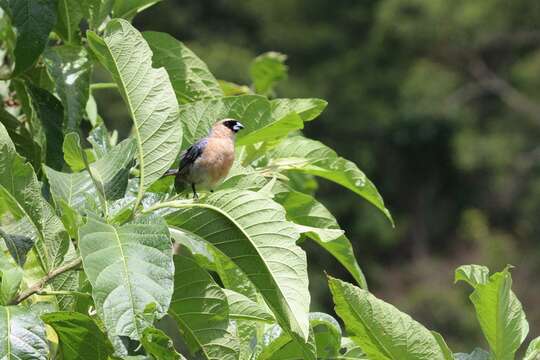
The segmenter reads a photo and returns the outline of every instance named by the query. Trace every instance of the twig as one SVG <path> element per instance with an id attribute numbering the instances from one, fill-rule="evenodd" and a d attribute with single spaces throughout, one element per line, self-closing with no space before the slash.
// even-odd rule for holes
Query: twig
<path id="1" fill-rule="evenodd" d="M 522 113 L 530 117 L 535 120 L 537 125 L 540 121 L 540 105 L 536 103 L 494 73 L 481 58 L 475 58 L 470 65 L 470 71 L 481 86 L 499 96 L 503 102 L 513 109 Z"/>
<path id="2" fill-rule="evenodd" d="M 90 294 L 77 291 L 63 291 L 45 290 L 41 290 L 36 292 L 36 295 L 45 296 L 76 296 L 91 297 L 91 295 Z"/>
<path id="3" fill-rule="evenodd" d="M 10 305 L 14 305 L 18 304 L 26 299 L 31 296 L 41 291 L 47 282 L 53 279 L 59 275 L 63 273 L 74 269 L 81 265 L 83 259 L 79 258 L 75 260 L 57 268 L 50 271 L 47 275 L 31 286 L 26 290 L 20 293 L 16 298 L 11 301 Z"/>

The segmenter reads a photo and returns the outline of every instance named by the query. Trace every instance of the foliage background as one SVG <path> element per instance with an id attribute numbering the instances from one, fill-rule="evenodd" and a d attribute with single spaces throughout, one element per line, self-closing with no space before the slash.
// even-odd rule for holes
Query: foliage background
<path id="1" fill-rule="evenodd" d="M 540 213 L 540 91 L 540 29 L 540 3 L 529 0 L 366 0 L 362 1 L 290 0 L 204 0 L 185 2 L 169 0 L 136 16 L 134 24 L 140 30 L 164 31 L 183 41 L 203 59 L 218 78 L 249 84 L 249 66 L 254 56 L 272 49 L 288 55 L 289 77 L 276 88 L 282 97 L 322 97 L 330 103 L 325 113 L 306 130 L 308 136 L 322 140 L 343 156 L 356 162 L 378 187 L 397 223 L 393 230 L 377 210 L 343 190 L 319 180 L 318 197 L 335 214 L 353 242 L 359 260 L 373 292 L 432 329 L 443 333 L 454 351 L 464 351 L 482 343 L 472 307 L 468 305 L 466 286 L 452 284 L 454 267 L 467 263 L 485 264 L 494 270 L 513 263 L 514 290 L 523 303 L 533 334 L 540 332 L 540 286 L 537 280 L 540 226 L 537 219 Z M 321 269 L 344 280 L 353 280 L 332 257 L 308 243 L 313 310 L 332 313 L 331 298 Z M 100 109 L 105 121 L 125 135 L 131 123 L 120 98 L 105 90 L 97 95 L 109 104 Z"/>

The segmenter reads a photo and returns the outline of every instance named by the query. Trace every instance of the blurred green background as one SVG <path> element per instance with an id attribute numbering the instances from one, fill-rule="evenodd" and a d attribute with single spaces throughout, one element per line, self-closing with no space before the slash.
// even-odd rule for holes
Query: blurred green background
<path id="1" fill-rule="evenodd" d="M 305 129 L 306 134 L 333 147 L 341 155 L 352 160 L 376 183 L 397 223 L 393 230 L 377 210 L 335 185 L 320 181 L 316 196 L 332 210 L 351 239 L 372 291 L 434 330 L 442 332 L 454 351 L 469 351 L 476 345 L 483 345 L 466 286 L 453 284 L 453 268 L 466 263 L 484 264 L 497 271 L 513 263 L 514 290 L 523 303 L 531 327 L 530 336 L 540 335 L 540 291 L 539 274 L 540 192 L 540 2 L 533 0 L 239 0 L 168 1 L 158 4 L 136 17 L 134 23 L 141 30 L 165 31 L 183 41 L 203 59 L 218 78 L 249 85 L 249 67 L 255 55 L 272 50 L 288 55 L 289 78 L 278 86 L 276 95 L 286 97 L 319 97 L 330 101 L 325 113 Z M 334 312 L 323 271 L 346 280 L 353 280 L 340 265 L 315 245 L 307 244 L 313 311 Z M 99 93 L 105 120 L 128 119 L 122 102 L 110 92 Z"/>

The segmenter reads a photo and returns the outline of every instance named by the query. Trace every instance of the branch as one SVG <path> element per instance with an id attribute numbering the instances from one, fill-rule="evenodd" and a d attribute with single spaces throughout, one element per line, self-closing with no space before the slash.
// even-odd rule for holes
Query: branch
<path id="1" fill-rule="evenodd" d="M 486 89 L 499 96 L 503 102 L 513 109 L 526 115 L 535 120 L 537 125 L 540 123 L 540 105 L 535 102 L 519 91 L 504 80 L 496 75 L 492 70 L 490 70 L 483 60 L 477 58 L 472 61 L 470 68 L 470 73 L 477 79 L 479 84 Z"/>
<path id="2" fill-rule="evenodd" d="M 47 282 L 53 279 L 59 275 L 66 272 L 74 269 L 80 266 L 82 262 L 81 257 L 75 260 L 57 268 L 50 271 L 47 275 L 31 286 L 26 290 L 20 293 L 16 298 L 11 301 L 10 305 L 14 305 L 18 304 L 26 299 L 31 296 L 41 291 Z"/>

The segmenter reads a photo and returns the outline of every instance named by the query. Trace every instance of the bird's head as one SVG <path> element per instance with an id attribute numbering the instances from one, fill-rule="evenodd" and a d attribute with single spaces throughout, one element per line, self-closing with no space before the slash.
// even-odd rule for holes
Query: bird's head
<path id="1" fill-rule="evenodd" d="M 233 119 L 228 118 L 218 121 L 213 127 L 211 133 L 215 136 L 226 136 L 231 137 L 235 135 L 239 131 L 245 127 L 238 121 Z"/>

